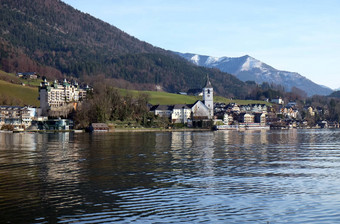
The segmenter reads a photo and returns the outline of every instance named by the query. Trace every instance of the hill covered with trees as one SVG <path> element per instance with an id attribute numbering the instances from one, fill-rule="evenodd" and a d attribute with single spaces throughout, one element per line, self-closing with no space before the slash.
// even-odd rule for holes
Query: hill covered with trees
<path id="1" fill-rule="evenodd" d="M 1 0 L 0 5 L 0 69 L 9 72 L 36 72 L 48 78 L 55 78 L 70 77 L 85 81 L 103 80 L 102 78 L 109 80 L 112 85 L 125 88 L 156 90 L 156 88 L 171 92 L 185 91 L 191 88 L 201 88 L 204 84 L 207 73 L 217 93 L 224 96 L 231 97 L 244 98 L 248 93 L 247 85 L 231 75 L 218 70 L 205 68 L 193 65 L 173 53 L 153 46 L 137 39 L 111 25 L 89 15 L 81 12 L 58 0 Z"/>

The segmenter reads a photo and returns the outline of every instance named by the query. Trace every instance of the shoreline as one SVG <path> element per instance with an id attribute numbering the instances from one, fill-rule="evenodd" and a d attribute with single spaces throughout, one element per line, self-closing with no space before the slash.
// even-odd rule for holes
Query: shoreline
<path id="1" fill-rule="evenodd" d="M 225 130 L 218 130 L 199 128 L 185 128 L 173 129 L 153 128 L 113 128 L 115 129 L 111 129 L 108 131 L 96 131 L 91 133 L 116 133 L 137 132 L 201 132 L 220 131 L 227 131 Z M 84 130 L 77 130 L 71 129 L 73 130 L 23 130 L 17 131 L 19 130 L 10 131 L 4 130 L 0 130 L 0 133 L 67 133 L 72 132 L 77 134 L 80 133 L 89 133 Z M 285 130 L 304 129 L 339 129 L 337 128 L 311 128 L 303 127 L 305 128 L 298 127 L 300 128 L 270 128 L 270 130 Z M 250 130 L 268 130 L 266 129 L 246 129 L 243 131 Z M 230 130 L 233 131 L 240 131 L 238 130 Z"/>
<path id="2" fill-rule="evenodd" d="M 213 131 L 212 129 L 194 128 L 173 129 L 152 128 L 120 128 L 116 129 L 111 129 L 108 131 L 96 131 L 91 133 L 115 133 L 134 132 L 204 132 Z M 17 131 L 19 130 L 10 131 L 0 130 L 0 133 L 67 133 L 71 132 L 76 133 L 90 133 L 83 130 L 23 130 Z"/>
<path id="3" fill-rule="evenodd" d="M 199 132 L 214 131 L 210 129 L 196 128 L 191 128 L 175 129 L 171 129 L 151 128 L 137 128 L 135 129 L 131 128 L 126 129 L 121 128 L 117 129 L 109 130 L 110 133 L 117 132 L 117 133 L 120 132 L 183 132 L 187 131 L 194 132 Z"/>

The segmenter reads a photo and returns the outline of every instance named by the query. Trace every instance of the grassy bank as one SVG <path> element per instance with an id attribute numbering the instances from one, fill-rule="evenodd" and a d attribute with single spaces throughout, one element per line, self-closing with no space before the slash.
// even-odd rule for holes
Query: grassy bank
<path id="1" fill-rule="evenodd" d="M 191 104 L 197 101 L 198 100 L 202 100 L 202 97 L 198 96 L 193 96 L 176 94 L 163 92 L 149 91 L 144 91 L 130 90 L 120 89 L 120 92 L 123 94 L 131 93 L 134 97 L 141 93 L 145 93 L 149 94 L 150 98 L 149 103 L 156 105 L 158 104 L 163 105 L 184 104 Z M 272 105 L 269 103 L 264 101 L 254 100 L 245 100 L 229 99 L 224 97 L 218 96 L 214 96 L 214 102 L 227 103 L 225 104 L 233 103 L 237 103 L 238 105 L 259 104 L 263 104 Z"/>
<path id="2" fill-rule="evenodd" d="M 149 91 L 144 91 L 130 90 L 120 89 L 119 91 L 124 95 L 128 93 L 133 94 L 131 95 L 136 96 L 141 93 L 145 93 L 149 95 L 150 98 L 149 103 L 155 105 L 159 104 L 162 105 L 182 104 L 191 104 L 202 98 L 200 97 L 199 97 L 184 95 L 169 93 L 165 92 Z"/>
<path id="3" fill-rule="evenodd" d="M 35 80 L 33 81 L 20 79 L 13 74 L 0 71 L 0 78 L 3 77 L 6 81 L 0 79 L 0 95 L 13 97 L 19 99 L 24 103 L 20 106 L 26 105 L 39 106 L 38 95 L 38 87 L 33 87 L 23 86 L 18 83 L 19 81 L 23 83 L 38 86 L 41 80 Z M 202 100 L 202 97 L 196 96 L 192 96 L 176 94 L 164 92 L 150 91 L 143 91 L 131 90 L 119 89 L 120 93 L 124 95 L 128 93 L 133 94 L 131 95 L 136 96 L 141 93 L 147 93 L 150 97 L 149 103 L 155 105 L 159 104 L 162 105 L 185 104 L 192 104 L 198 100 Z M 236 103 L 240 105 L 255 104 L 265 104 L 269 105 L 271 104 L 263 101 L 245 100 L 229 99 L 224 97 L 218 96 L 214 96 L 214 101 L 228 104 L 231 103 Z M 10 80 L 11 80 L 18 84 L 11 83 Z"/>
<path id="4" fill-rule="evenodd" d="M 19 99 L 23 102 L 23 103 L 24 104 L 19 106 L 30 105 L 35 106 L 39 106 L 40 104 L 37 98 L 38 98 L 38 88 L 36 87 L 30 87 L 14 84 L 1 80 L 0 81 L 0 95 L 5 96 L 13 97 Z"/>

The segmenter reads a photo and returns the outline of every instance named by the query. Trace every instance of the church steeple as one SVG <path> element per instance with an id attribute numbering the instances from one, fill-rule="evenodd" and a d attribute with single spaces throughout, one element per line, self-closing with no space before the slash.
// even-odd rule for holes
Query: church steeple
<path id="1" fill-rule="evenodd" d="M 212 88 L 211 81 L 210 83 L 209 75 L 207 75 L 207 78 L 206 83 L 204 88 Z"/>
<path id="2" fill-rule="evenodd" d="M 213 88 L 210 81 L 209 76 L 208 74 L 205 86 L 203 89 L 203 99 L 204 103 L 207 107 L 209 110 L 209 118 L 212 119 L 214 114 L 213 109 L 214 105 L 213 104 Z"/>

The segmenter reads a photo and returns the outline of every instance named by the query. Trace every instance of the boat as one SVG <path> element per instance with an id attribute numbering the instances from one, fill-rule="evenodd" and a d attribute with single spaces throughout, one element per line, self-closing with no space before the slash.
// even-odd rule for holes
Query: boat
<path id="1" fill-rule="evenodd" d="M 236 125 L 216 125 L 215 128 L 215 130 L 237 130 L 246 128 L 244 126 Z"/>
<path id="2" fill-rule="evenodd" d="M 249 123 L 244 126 L 246 126 L 246 130 L 259 130 L 257 129 L 262 130 L 269 130 L 270 128 L 270 126 L 258 124 L 259 123 Z"/>

